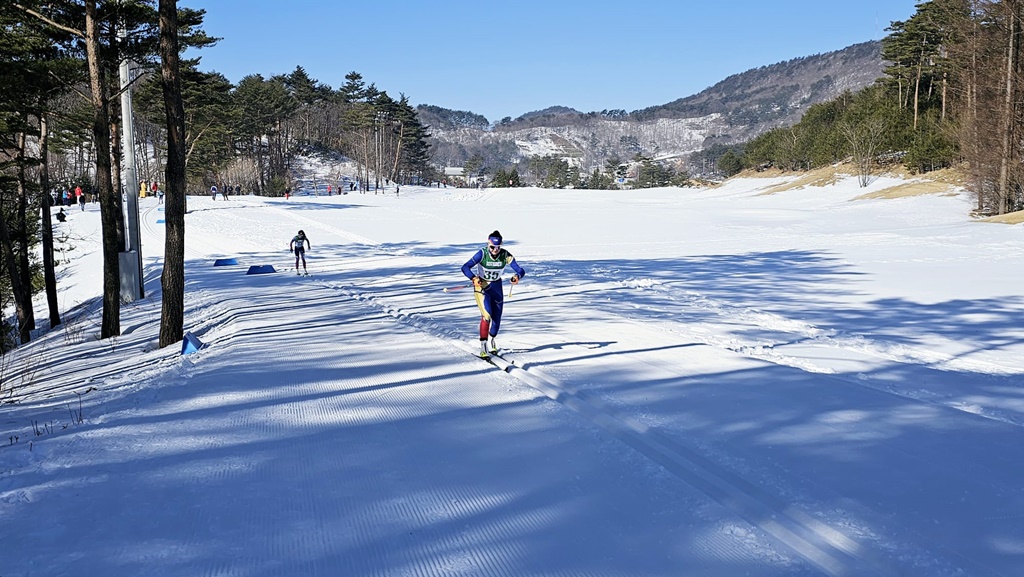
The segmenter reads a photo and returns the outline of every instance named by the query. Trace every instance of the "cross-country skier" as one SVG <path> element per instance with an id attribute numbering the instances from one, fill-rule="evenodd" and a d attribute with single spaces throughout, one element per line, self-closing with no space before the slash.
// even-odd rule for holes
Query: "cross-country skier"
<path id="1" fill-rule="evenodd" d="M 499 348 L 494 340 L 499 330 L 503 307 L 502 274 L 506 267 L 511 267 L 515 274 L 509 280 L 515 286 L 525 275 L 525 271 L 516 261 L 512 254 L 502 247 L 502 235 L 496 230 L 489 235 L 487 245 L 475 252 L 471 259 L 462 266 L 462 273 L 473 282 L 475 299 L 481 312 L 479 331 L 480 347 L 480 356 L 486 358 L 492 353 L 496 354 Z"/>
<path id="2" fill-rule="evenodd" d="M 296 258 L 295 263 L 296 274 L 299 275 L 298 269 L 300 258 L 303 266 L 303 273 L 308 274 L 306 267 L 306 262 L 304 254 L 307 247 L 311 250 L 311 245 L 303 230 L 299 230 L 296 236 L 290 241 L 290 250 L 293 250 Z"/>

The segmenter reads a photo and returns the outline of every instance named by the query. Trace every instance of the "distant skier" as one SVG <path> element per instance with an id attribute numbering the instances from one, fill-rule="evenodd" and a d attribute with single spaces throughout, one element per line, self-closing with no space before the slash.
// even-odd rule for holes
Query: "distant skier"
<path id="1" fill-rule="evenodd" d="M 210 187 L 211 198 L 214 202 L 215 201 L 218 193 L 218 189 L 216 185 L 214 185 Z"/>
<path id="2" fill-rule="evenodd" d="M 296 259 L 295 264 L 296 274 L 299 275 L 298 269 L 300 258 L 303 266 L 303 273 L 308 274 L 305 257 L 304 255 L 306 246 L 311 249 L 311 245 L 303 230 L 299 230 L 296 236 L 290 241 L 290 249 L 294 252 Z"/>
<path id="3" fill-rule="evenodd" d="M 481 318 L 479 328 L 480 356 L 486 358 L 500 350 L 494 339 L 499 331 L 503 308 L 503 299 L 502 274 L 506 267 L 511 267 L 515 274 L 509 280 L 514 286 L 525 275 L 525 271 L 516 261 L 513 255 L 502 247 L 502 234 L 496 230 L 489 235 L 487 245 L 477 251 L 461 268 L 463 274 L 473 282 L 475 299 L 481 312 Z"/>

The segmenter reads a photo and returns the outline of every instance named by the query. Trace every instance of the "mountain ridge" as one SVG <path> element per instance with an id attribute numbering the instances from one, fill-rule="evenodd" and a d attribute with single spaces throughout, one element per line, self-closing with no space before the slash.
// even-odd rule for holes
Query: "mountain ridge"
<path id="1" fill-rule="evenodd" d="M 744 142 L 770 129 L 797 123 L 809 106 L 836 98 L 846 90 L 855 91 L 869 85 L 882 76 L 884 67 L 880 41 L 868 41 L 835 51 L 796 58 L 734 74 L 696 94 L 631 112 L 619 109 L 583 113 L 569 107 L 554 106 L 494 123 L 473 112 L 448 110 L 434 105 L 420 105 L 417 110 L 422 122 L 429 127 L 435 163 L 458 167 L 473 154 L 480 154 L 488 165 L 515 164 L 533 155 L 554 155 L 571 161 L 585 168 L 602 165 L 607 157 L 630 158 L 639 153 L 660 159 L 682 163 L 687 156 L 714 144 L 735 144 Z"/>

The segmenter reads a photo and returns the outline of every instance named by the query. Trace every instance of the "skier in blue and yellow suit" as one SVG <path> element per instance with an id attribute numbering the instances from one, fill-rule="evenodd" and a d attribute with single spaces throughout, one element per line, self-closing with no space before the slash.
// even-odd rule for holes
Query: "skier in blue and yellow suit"
<path id="1" fill-rule="evenodd" d="M 506 267 L 511 267 L 515 274 L 509 280 L 515 286 L 525 275 L 525 271 L 516 261 L 512 254 L 502 247 L 502 235 L 496 230 L 488 236 L 488 245 L 475 252 L 471 259 L 462 266 L 462 273 L 473 282 L 475 298 L 481 313 L 479 335 L 481 347 L 480 356 L 488 357 L 490 353 L 497 353 L 499 349 L 495 342 L 495 338 L 499 330 L 503 306 L 502 274 Z"/>

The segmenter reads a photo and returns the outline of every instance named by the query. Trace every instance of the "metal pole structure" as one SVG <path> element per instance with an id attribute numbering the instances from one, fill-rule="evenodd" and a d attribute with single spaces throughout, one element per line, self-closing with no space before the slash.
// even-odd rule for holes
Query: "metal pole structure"
<path id="1" fill-rule="evenodd" d="M 136 170 L 132 102 L 130 85 L 131 81 L 129 62 L 125 58 L 120 64 L 120 73 L 122 117 L 122 147 L 124 159 L 122 181 L 126 191 L 126 204 L 128 224 L 127 234 L 128 240 L 128 251 L 136 252 L 135 265 L 135 277 L 138 282 L 138 298 L 144 298 L 144 281 L 142 271 L 142 261 L 138 205 L 139 193 L 139 187 Z M 123 28 L 119 32 L 119 36 L 123 40 L 127 37 Z"/>

